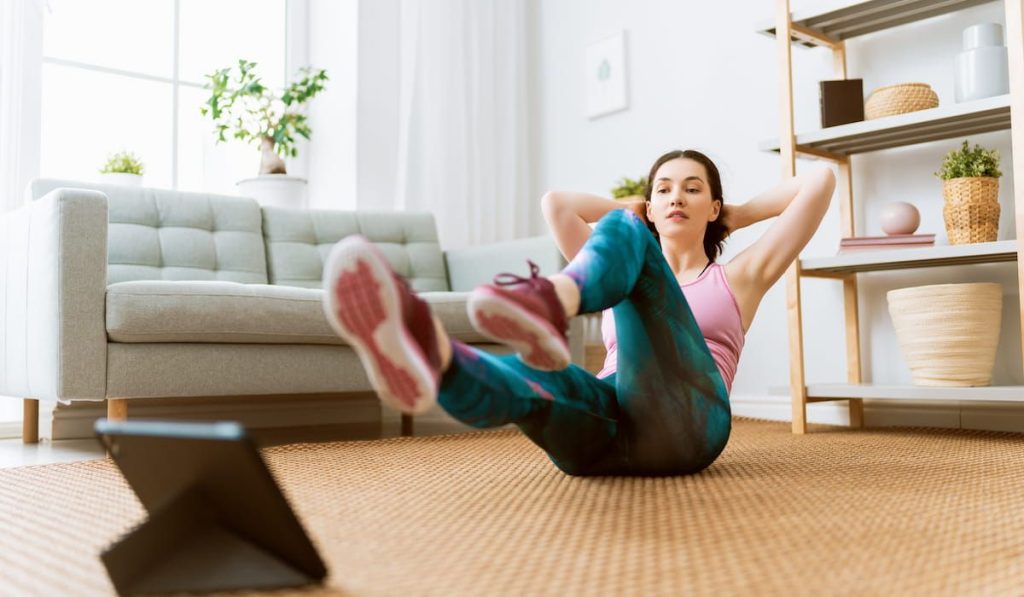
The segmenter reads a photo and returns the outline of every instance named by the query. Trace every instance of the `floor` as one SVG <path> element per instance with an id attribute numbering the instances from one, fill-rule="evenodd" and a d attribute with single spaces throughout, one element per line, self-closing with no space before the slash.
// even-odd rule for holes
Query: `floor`
<path id="1" fill-rule="evenodd" d="M 807 435 L 794 436 L 786 423 L 735 419 L 729 444 L 713 465 L 699 474 L 662 477 L 571 477 L 559 471 L 539 448 L 515 430 L 383 442 L 309 443 L 272 448 L 264 454 L 331 574 L 316 594 L 365 595 L 448 594 L 686 594 L 829 595 L 833 594 L 1024 595 L 1024 495 L 1022 491 L 1024 435 L 958 430 L 896 428 L 860 430 L 812 425 Z M 95 461 L 0 470 L 0 503 L 17 505 L 0 511 L 0 594 L 111 595 L 110 580 L 95 556 L 143 518 L 141 505 L 108 461 Z M 53 554 L 60 554 L 60 574 L 54 574 Z"/>
<path id="2" fill-rule="evenodd" d="M 0 468 L 10 468 L 22 466 L 89 460 L 104 457 L 104 451 L 95 439 L 58 440 L 54 442 L 44 441 L 37 444 L 23 444 L 20 438 L 13 438 L 0 440 Z"/>

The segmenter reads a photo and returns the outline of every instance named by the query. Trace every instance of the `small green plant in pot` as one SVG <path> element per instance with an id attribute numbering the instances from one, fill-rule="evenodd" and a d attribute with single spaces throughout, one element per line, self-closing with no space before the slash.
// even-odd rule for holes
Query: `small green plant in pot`
<path id="1" fill-rule="evenodd" d="M 1002 174 L 999 168 L 999 151 L 983 149 L 979 144 L 973 147 L 965 140 L 959 150 L 950 151 L 945 157 L 939 171 L 935 173 L 943 182 L 944 207 L 943 214 L 950 245 L 997 241 L 1000 210 L 998 199 L 998 179 Z"/>
<path id="2" fill-rule="evenodd" d="M 224 68 L 206 76 L 211 94 L 205 105 L 201 107 L 201 113 L 214 121 L 218 142 L 225 142 L 228 137 L 257 144 L 261 150 L 260 174 L 287 174 L 283 157 L 294 157 L 298 154 L 295 137 L 310 138 L 311 130 L 306 116 L 302 110 L 310 100 L 323 90 L 328 78 L 325 71 L 306 68 L 300 70 L 298 78 L 276 94 L 265 85 L 256 73 L 256 63 L 240 59 L 236 68 Z"/>
<path id="3" fill-rule="evenodd" d="M 643 200 L 646 193 L 646 177 L 642 176 L 634 180 L 624 176 L 611 190 L 613 198 L 620 201 Z"/>
<path id="4" fill-rule="evenodd" d="M 126 150 L 122 150 L 109 155 L 106 162 L 99 171 L 104 181 L 109 183 L 133 186 L 141 186 L 145 167 L 140 158 L 132 152 Z"/>

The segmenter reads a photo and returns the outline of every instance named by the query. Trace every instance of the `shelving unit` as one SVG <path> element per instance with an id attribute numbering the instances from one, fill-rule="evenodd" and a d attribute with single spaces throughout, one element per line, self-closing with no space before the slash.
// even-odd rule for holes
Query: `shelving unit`
<path id="1" fill-rule="evenodd" d="M 939 107 L 875 120 L 852 123 L 798 135 L 795 140 L 797 153 L 835 159 L 855 154 L 1006 129 L 1010 128 L 1010 95 L 1005 95 L 971 102 Z M 778 139 L 759 144 L 762 150 L 779 151 Z"/>
<path id="2" fill-rule="evenodd" d="M 849 401 L 851 427 L 863 427 L 863 399 L 922 399 L 944 401 L 971 401 L 1024 402 L 1024 386 L 957 388 L 890 385 L 862 383 L 857 274 L 879 271 L 1006 262 L 1017 262 L 1021 319 L 1024 323 L 1024 25 L 1023 0 L 1003 0 L 1006 13 L 1006 36 L 1009 59 L 1010 91 L 1008 95 L 819 130 L 798 135 L 794 132 L 792 47 L 825 47 L 832 51 L 836 78 L 847 78 L 845 40 L 870 33 L 991 2 L 996 0 L 872 0 L 848 3 L 830 11 L 815 14 L 791 15 L 788 0 L 776 0 L 775 21 L 759 28 L 760 33 L 775 36 L 780 71 L 781 129 L 779 138 L 759 144 L 762 150 L 780 152 L 783 177 L 794 176 L 797 155 L 836 162 L 842 236 L 855 236 L 851 155 L 1006 129 L 1010 130 L 1014 164 L 1014 214 L 1019 239 L 988 243 L 862 252 L 793 261 L 786 275 L 793 433 L 806 433 L 806 404 L 840 399 Z M 805 384 L 800 282 L 803 277 L 833 278 L 843 282 L 846 342 L 847 384 Z M 1020 341 L 1024 350 L 1024 324 Z"/>

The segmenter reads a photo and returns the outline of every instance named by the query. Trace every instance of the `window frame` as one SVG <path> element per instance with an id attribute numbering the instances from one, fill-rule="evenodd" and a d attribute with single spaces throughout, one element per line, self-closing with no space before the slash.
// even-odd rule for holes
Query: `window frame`
<path id="1" fill-rule="evenodd" d="M 55 65 L 135 79 L 170 84 L 172 93 L 171 112 L 172 133 L 171 140 L 171 189 L 175 190 L 179 189 L 179 166 L 178 161 L 180 128 L 179 115 L 181 87 L 187 87 L 197 89 L 205 89 L 205 84 L 201 82 L 184 80 L 180 77 L 181 28 L 180 24 L 181 0 L 173 0 L 173 13 L 172 76 L 168 77 L 141 72 L 98 65 L 89 63 L 43 55 L 42 60 L 43 65 Z M 284 45 L 281 49 L 285 56 L 283 80 L 287 82 L 294 69 L 292 65 L 305 65 L 308 61 L 308 48 L 306 41 L 309 33 L 308 8 L 309 0 L 285 0 L 285 28 Z"/>

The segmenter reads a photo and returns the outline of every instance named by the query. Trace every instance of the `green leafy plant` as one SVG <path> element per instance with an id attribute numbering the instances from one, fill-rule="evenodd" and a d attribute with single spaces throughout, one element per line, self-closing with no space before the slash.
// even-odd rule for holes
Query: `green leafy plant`
<path id="1" fill-rule="evenodd" d="M 298 79 L 290 83 L 278 95 L 265 85 L 256 71 L 257 63 L 244 60 L 238 60 L 237 67 L 224 68 L 206 76 L 211 94 L 205 105 L 201 107 L 201 113 L 213 120 L 218 143 L 226 141 L 229 135 L 235 139 L 259 145 L 265 151 L 260 173 L 285 173 L 284 164 L 280 157 L 297 157 L 296 137 L 310 139 L 311 131 L 306 116 L 301 110 L 312 98 L 325 89 L 324 85 L 328 78 L 325 70 L 316 70 L 308 67 L 300 70 Z"/>
<path id="2" fill-rule="evenodd" d="M 144 175 L 144 165 L 138 156 L 131 152 L 122 150 L 109 155 L 107 161 L 100 170 L 100 173 L 120 173 L 140 175 Z"/>
<path id="3" fill-rule="evenodd" d="M 636 179 L 631 179 L 627 177 L 622 178 L 611 191 L 614 198 L 619 199 L 631 196 L 644 196 L 646 193 L 646 175 Z"/>
<path id="4" fill-rule="evenodd" d="M 997 150 L 987 150 L 976 144 L 973 149 L 969 147 L 968 141 L 964 140 L 960 149 L 951 151 L 946 155 L 939 171 L 934 174 L 943 180 L 967 177 L 999 177 L 1003 174 L 999 169 L 1000 156 Z"/>

